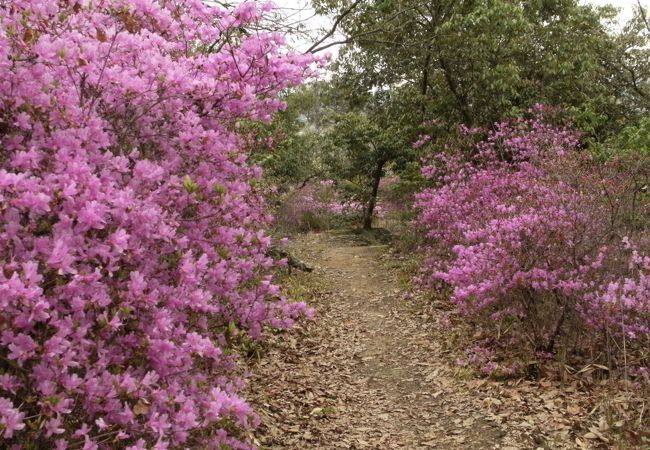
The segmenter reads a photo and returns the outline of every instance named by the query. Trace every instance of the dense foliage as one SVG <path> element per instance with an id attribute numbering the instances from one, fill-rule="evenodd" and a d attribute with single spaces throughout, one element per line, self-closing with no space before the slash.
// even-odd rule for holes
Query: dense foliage
<path id="1" fill-rule="evenodd" d="M 607 20 L 614 16 L 612 9 L 600 9 L 574 0 L 510 1 L 459 1 L 384 0 L 377 2 L 349 2 L 345 0 L 315 0 L 322 11 L 349 12 L 342 17 L 340 27 L 348 44 L 342 49 L 338 72 L 354 95 L 363 97 L 370 90 L 390 88 L 392 92 L 403 91 L 412 101 L 411 120 L 436 119 L 448 125 L 488 126 L 506 117 L 519 115 L 538 102 L 564 106 L 592 135 L 603 136 L 619 128 L 625 121 L 647 110 L 647 34 L 641 19 L 618 36 L 608 32 Z"/>
<path id="2" fill-rule="evenodd" d="M 317 187 L 319 181 L 334 180 L 336 194 L 342 201 L 357 204 L 360 214 L 355 214 L 357 224 L 370 229 L 374 218 L 382 213 L 378 211 L 381 186 L 384 178 L 397 173 L 402 174 L 406 166 L 416 173 L 417 167 L 411 147 L 411 140 L 416 135 L 414 127 L 405 123 L 411 104 L 408 98 L 386 92 L 368 93 L 363 100 L 357 99 L 353 105 L 344 86 L 334 82 L 330 83 L 321 82 L 311 84 L 286 96 L 291 109 L 280 113 L 265 130 L 271 138 L 273 150 L 260 155 L 260 162 L 266 170 L 267 179 L 278 186 L 280 193 L 295 190 L 303 190 L 307 184 Z M 288 196 L 284 198 L 307 211 L 308 202 L 294 202 L 304 196 L 297 192 L 297 196 Z"/>
<path id="3" fill-rule="evenodd" d="M 592 331 L 603 332 L 607 338 L 635 343 L 642 349 L 650 343 L 650 281 L 647 225 L 650 213 L 650 200 L 647 189 L 650 179 L 650 161 L 639 153 L 602 162 L 580 147 L 581 135 L 569 125 L 554 124 L 550 109 L 538 106 L 532 119 L 519 119 L 499 123 L 482 139 L 483 130 L 462 128 L 459 146 L 438 154 L 423 170 L 434 185 L 418 194 L 419 222 L 433 243 L 421 280 L 426 284 L 442 283 L 451 288 L 451 298 L 463 314 L 485 319 L 483 323 L 497 335 L 535 353 L 553 353 L 559 341 L 572 352 L 591 347 L 602 351 L 604 345 Z M 576 344 L 579 337 L 591 330 L 592 339 Z"/>
<path id="4" fill-rule="evenodd" d="M 275 263 L 265 253 L 270 241 L 262 230 L 269 220 L 261 196 L 250 183 L 260 177 L 260 169 L 247 164 L 246 137 L 238 131 L 243 124 L 268 120 L 283 104 L 275 94 L 287 87 L 297 85 L 308 75 L 313 57 L 284 52 L 282 35 L 247 32 L 246 27 L 264 13 L 248 1 L 229 11 L 197 0 L 19 0 L 0 3 L 0 352 L 0 446 L 22 448 L 166 448 L 176 446 L 199 448 L 249 448 L 242 432 L 257 421 L 250 408 L 236 393 L 243 382 L 234 371 L 231 339 L 238 331 L 259 339 L 265 326 L 287 327 L 308 308 L 285 300 L 268 273 Z"/>

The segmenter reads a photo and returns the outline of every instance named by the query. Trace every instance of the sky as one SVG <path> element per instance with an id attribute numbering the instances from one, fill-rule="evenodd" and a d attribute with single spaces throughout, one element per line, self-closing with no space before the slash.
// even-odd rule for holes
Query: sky
<path id="1" fill-rule="evenodd" d="M 633 9 L 637 4 L 636 0 L 590 0 L 588 1 L 582 1 L 582 3 L 586 3 L 595 5 L 600 6 L 604 6 L 609 4 L 622 9 L 621 16 L 626 19 L 631 17 Z M 647 0 L 642 0 L 641 2 L 643 6 L 647 7 L 649 3 Z"/>
<path id="2" fill-rule="evenodd" d="M 303 36 L 294 39 L 291 43 L 297 49 L 303 51 L 307 50 L 318 37 L 323 35 L 331 27 L 332 19 L 327 17 L 317 16 L 309 5 L 309 0 L 273 0 L 277 7 L 281 9 L 283 14 L 290 18 L 292 23 L 296 24 L 301 23 L 305 28 L 305 33 L 311 35 L 311 37 Z M 619 16 L 622 23 L 632 17 L 633 11 L 637 4 L 636 0 L 581 0 L 581 3 L 603 6 L 609 4 L 621 9 Z M 647 7 L 650 6 L 650 0 L 641 0 L 642 5 Z M 332 47 L 326 51 L 336 54 L 336 47 Z"/>

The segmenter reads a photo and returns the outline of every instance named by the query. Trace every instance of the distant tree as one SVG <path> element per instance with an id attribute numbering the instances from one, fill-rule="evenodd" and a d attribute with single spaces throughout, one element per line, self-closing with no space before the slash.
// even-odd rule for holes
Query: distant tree
<path id="1" fill-rule="evenodd" d="M 398 90 L 376 92 L 366 97 L 364 102 L 356 105 L 350 105 L 350 111 L 334 115 L 328 134 L 332 146 L 328 155 L 327 163 L 332 176 L 346 181 L 352 194 L 365 205 L 362 223 L 364 229 L 370 229 L 375 211 L 380 183 L 388 168 L 397 172 L 402 171 L 415 156 L 411 145 L 416 135 L 415 130 L 406 120 L 404 99 L 408 101 Z"/>
<path id="2" fill-rule="evenodd" d="M 570 110 L 578 123 L 600 140 L 646 112 L 648 107 L 648 72 L 646 52 L 643 48 L 646 37 L 640 33 L 639 24 L 616 37 L 608 31 L 605 22 L 615 14 L 612 8 L 595 8 L 570 0 L 513 1 L 399 0 L 380 0 L 376 2 L 355 2 L 353 9 L 347 12 L 352 4 L 345 0 L 313 0 L 319 11 L 341 16 L 338 30 L 346 36 L 337 67 L 339 76 L 358 92 L 398 87 L 401 91 L 410 90 L 413 99 L 411 119 L 416 122 L 424 118 L 434 118 L 450 125 L 462 122 L 468 125 L 488 126 L 503 117 L 520 115 L 535 103 L 546 103 L 561 106 Z"/>
<path id="3" fill-rule="evenodd" d="M 327 102 L 323 101 L 323 93 L 324 85 L 317 83 L 311 84 L 285 93 L 283 100 L 288 104 L 285 110 L 278 113 L 271 124 L 261 126 L 262 132 L 267 138 L 259 141 L 261 148 L 254 156 L 255 160 L 265 169 L 267 177 L 282 190 L 295 186 L 304 186 L 310 181 L 324 176 L 325 170 L 320 156 L 324 145 L 321 132 L 323 117 L 328 107 Z"/>

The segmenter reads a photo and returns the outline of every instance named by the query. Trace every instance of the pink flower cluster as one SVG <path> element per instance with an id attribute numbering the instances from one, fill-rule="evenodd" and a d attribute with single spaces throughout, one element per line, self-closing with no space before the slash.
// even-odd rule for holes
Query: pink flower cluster
<path id="1" fill-rule="evenodd" d="M 526 332 L 539 350 L 552 350 L 558 336 L 575 320 L 592 327 L 605 328 L 613 334 L 625 333 L 629 338 L 647 340 L 650 336 L 650 297 L 648 289 L 649 261 L 639 250 L 627 256 L 621 240 L 614 237 L 630 229 L 631 204 L 635 215 L 648 214 L 648 199 L 630 195 L 640 188 L 632 183 L 635 178 L 612 163 L 597 162 L 579 148 L 580 134 L 566 126 L 553 125 L 548 110 L 540 106 L 532 111 L 534 118 L 515 120 L 499 124 L 467 152 L 438 154 L 424 170 L 434 186 L 416 195 L 420 223 L 431 242 L 428 259 L 420 279 L 425 284 L 443 283 L 452 289 L 451 297 L 463 314 L 483 315 L 493 321 L 528 321 Z"/>
<path id="2" fill-rule="evenodd" d="M 641 253 L 639 249 L 629 241 L 628 237 L 624 237 L 623 241 L 627 254 L 627 258 L 623 259 L 628 265 L 620 276 L 609 278 L 600 283 L 597 288 L 587 293 L 584 300 L 580 305 L 582 315 L 590 326 L 600 329 L 612 330 L 633 340 L 647 341 L 650 337 L 650 256 Z"/>
<path id="3" fill-rule="evenodd" d="M 328 228 L 333 225 L 332 221 L 338 219 L 346 220 L 359 217 L 364 209 L 364 205 L 358 201 L 344 198 L 337 190 L 334 180 L 322 180 L 317 183 L 309 183 L 302 187 L 291 191 L 284 195 L 281 206 L 277 212 L 276 217 L 279 224 L 285 227 L 298 229 L 304 231 L 322 228 Z"/>
<path id="4" fill-rule="evenodd" d="M 308 311 L 306 305 L 289 303 L 272 282 L 270 270 L 276 263 L 265 254 L 270 240 L 262 230 L 269 221 L 262 198 L 249 185 L 262 171 L 248 165 L 243 138 L 237 131 L 242 121 L 268 121 L 273 113 L 284 106 L 275 94 L 311 75 L 313 58 L 283 51 L 281 35 L 242 32 L 248 23 L 262 18 L 263 11 L 247 1 L 230 11 L 196 0 L 18 0 L 0 3 L 0 318 L 0 448 L 177 448 L 250 448 L 242 432 L 257 421 L 250 407 L 236 394 L 243 381 L 236 375 L 229 330 L 239 329 L 259 339 L 265 326 L 287 327 Z"/>

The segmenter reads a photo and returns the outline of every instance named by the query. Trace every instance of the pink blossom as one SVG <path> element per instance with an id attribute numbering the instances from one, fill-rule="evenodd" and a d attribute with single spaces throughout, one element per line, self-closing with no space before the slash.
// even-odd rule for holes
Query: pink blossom
<path id="1" fill-rule="evenodd" d="M 616 223 L 621 236 L 635 230 L 614 214 L 635 205 L 630 194 L 628 169 L 620 161 L 596 162 L 579 148 L 580 134 L 569 126 L 552 125 L 546 118 L 547 110 L 537 105 L 531 119 L 517 119 L 496 124 L 484 140 L 480 140 L 480 130 L 460 129 L 460 135 L 476 135 L 479 139 L 467 153 L 460 150 L 439 154 L 429 159 L 423 172 L 432 182 L 433 186 L 417 194 L 418 222 L 429 241 L 426 251 L 429 255 L 419 276 L 421 284 L 432 287 L 443 283 L 451 289 L 451 298 L 461 313 L 485 318 L 496 323 L 507 320 L 534 324 L 535 340 L 541 348 L 554 343 L 554 333 L 563 331 L 564 315 L 580 321 L 588 327 L 642 342 L 650 333 L 650 291 L 649 282 L 650 260 L 647 256 L 647 239 L 640 237 L 645 243 L 645 253 L 628 237 L 612 243 L 610 224 Z M 556 319 L 543 321 L 537 314 L 546 307 Z M 636 207 L 638 214 L 648 214 L 648 204 Z M 611 201 L 619 205 L 615 212 L 609 205 Z M 486 370 L 492 371 L 493 365 L 485 364 Z"/>
<path id="2" fill-rule="evenodd" d="M 2 436 L 6 439 L 12 438 L 15 432 L 22 430 L 25 428 L 24 418 L 26 416 L 16 408 L 9 399 L 0 396 L 0 425 L 2 425 L 3 432 Z"/>
<path id="3" fill-rule="evenodd" d="M 225 340 L 228 324 L 234 323 L 240 331 L 260 340 L 268 327 L 287 326 L 310 311 L 303 303 L 290 303 L 269 277 L 276 264 L 266 253 L 271 241 L 264 231 L 270 220 L 263 198 L 250 184 L 261 176 L 261 169 L 248 162 L 248 138 L 235 124 L 269 120 L 284 104 L 278 94 L 315 74 L 320 63 L 308 55 L 299 55 L 284 48 L 280 37 L 272 33 L 239 33 L 263 18 L 266 8 L 247 1 L 231 9 L 200 1 L 174 2 L 155 0 L 84 2 L 61 2 L 54 0 L 20 0 L 0 5 L 0 106 L 6 129 L 0 137 L 0 255 L 0 306 L 2 310 L 0 357 L 16 362 L 0 378 L 0 428 L 8 445 L 103 449 L 115 446 L 96 437 L 111 430 L 135 448 L 175 448 L 184 446 L 250 448 L 246 432 L 255 424 L 252 411 L 238 395 L 242 375 L 236 370 L 236 351 Z M 214 420 L 214 387 L 226 406 Z M 234 32 L 239 37 L 226 46 L 212 45 Z M 222 427 L 225 420 L 238 425 L 234 429 Z"/>

